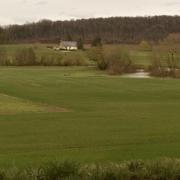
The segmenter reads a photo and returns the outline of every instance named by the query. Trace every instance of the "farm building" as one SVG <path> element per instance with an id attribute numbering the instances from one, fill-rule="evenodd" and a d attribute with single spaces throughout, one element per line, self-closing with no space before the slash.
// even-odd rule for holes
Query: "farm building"
<path id="1" fill-rule="evenodd" d="M 78 48 L 78 46 L 76 41 L 61 41 L 59 46 L 59 50 L 68 50 L 66 51 L 77 50 Z"/>

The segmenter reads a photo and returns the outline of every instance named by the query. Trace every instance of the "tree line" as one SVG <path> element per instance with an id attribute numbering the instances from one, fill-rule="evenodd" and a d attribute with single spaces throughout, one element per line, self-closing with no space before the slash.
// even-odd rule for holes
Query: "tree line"
<path id="1" fill-rule="evenodd" d="M 105 18 L 87 19 L 64 21 L 60 21 L 42 20 L 36 23 L 32 23 L 21 25 L 11 25 L 4 27 L 0 27 L 0 43 L 20 43 L 24 42 L 29 43 L 33 42 L 52 43 L 56 43 L 60 41 L 60 39 L 65 40 L 77 40 L 81 39 L 85 43 L 91 43 L 94 39 L 99 37 L 106 43 L 138 43 L 144 40 L 152 42 L 157 42 L 165 38 L 171 33 L 176 33 L 180 32 L 180 16 L 152 16 L 150 17 L 117 17 Z"/>

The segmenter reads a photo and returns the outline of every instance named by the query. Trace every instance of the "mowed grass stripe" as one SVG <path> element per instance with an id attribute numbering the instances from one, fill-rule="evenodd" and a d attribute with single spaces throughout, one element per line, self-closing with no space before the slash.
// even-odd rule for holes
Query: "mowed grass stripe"
<path id="1" fill-rule="evenodd" d="M 50 68 L 40 69 L 31 67 L 30 69 L 26 68 L 13 68 L 1 69 L 0 86 L 0 92 L 5 94 L 32 102 L 46 104 L 47 106 L 64 107 L 72 111 L 65 113 L 20 113 L 13 115 L 0 115 L 0 152 L 1 156 L 0 160 L 0 164 L 13 162 L 18 164 L 35 163 L 39 163 L 53 159 L 62 160 L 66 159 L 85 162 L 97 162 L 118 161 L 132 159 L 148 159 L 167 156 L 172 157 L 179 157 L 180 137 L 180 114 L 179 110 L 180 106 L 180 85 L 179 80 L 167 79 L 133 79 L 100 75 L 94 70 L 85 68 L 88 73 L 82 68 Z M 32 86 L 32 84 L 39 84 L 39 86 Z M 82 74 L 78 78 L 77 74 Z M 18 83 L 15 83 L 17 79 Z"/>

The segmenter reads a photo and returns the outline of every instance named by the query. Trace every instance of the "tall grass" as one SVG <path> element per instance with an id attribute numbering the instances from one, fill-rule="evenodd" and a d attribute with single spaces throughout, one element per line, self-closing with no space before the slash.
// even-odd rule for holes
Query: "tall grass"
<path id="1" fill-rule="evenodd" d="M 135 161 L 131 161 L 120 163 L 96 164 L 81 165 L 76 163 L 68 162 L 61 163 L 57 162 L 50 163 L 44 164 L 38 167 L 31 167 L 20 169 L 13 167 L 6 169 L 0 169 L 0 180 L 180 180 L 180 159 L 165 159 L 157 160 L 151 161 L 140 161 L 142 160 Z"/>

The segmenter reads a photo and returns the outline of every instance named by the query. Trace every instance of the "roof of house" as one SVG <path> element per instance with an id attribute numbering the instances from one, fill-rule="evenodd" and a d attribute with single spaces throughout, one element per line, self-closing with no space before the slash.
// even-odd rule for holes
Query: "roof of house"
<path id="1" fill-rule="evenodd" d="M 60 43 L 61 45 L 66 47 L 69 46 L 73 47 L 77 47 L 77 42 L 75 41 L 61 41 Z"/>

